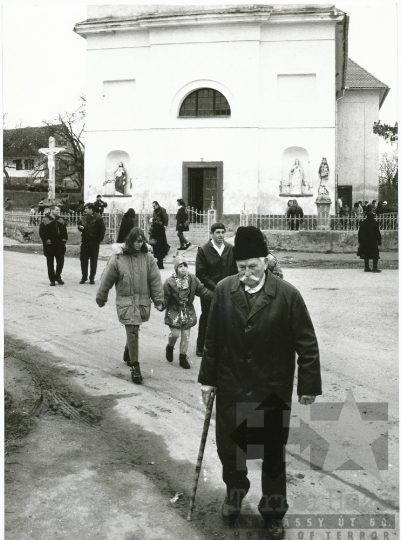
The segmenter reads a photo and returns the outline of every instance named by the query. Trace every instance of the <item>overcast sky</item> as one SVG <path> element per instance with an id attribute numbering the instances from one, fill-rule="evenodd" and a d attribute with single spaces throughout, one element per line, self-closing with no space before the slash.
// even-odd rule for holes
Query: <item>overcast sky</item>
<path id="1" fill-rule="evenodd" d="M 41 125 L 43 120 L 52 120 L 58 112 L 74 109 L 78 104 L 79 96 L 85 92 L 86 81 L 85 77 L 86 47 L 85 40 L 73 32 L 74 23 L 87 19 L 86 5 L 79 3 L 61 4 L 56 2 L 36 5 L 26 5 L 14 0 L 13 4 L 3 4 L 3 112 L 7 113 L 8 127 L 13 128 L 21 120 L 23 126 Z M 393 124 L 397 119 L 397 29 L 399 17 L 396 3 L 382 1 L 378 3 L 357 2 L 335 3 L 337 7 L 350 15 L 349 41 L 348 56 L 383 82 L 390 86 L 391 90 L 380 112 L 380 121 Z M 172 0 L 163 3 L 188 4 L 192 2 Z M 110 0 L 106 3 L 125 3 Z M 202 2 L 210 4 L 218 2 Z"/>

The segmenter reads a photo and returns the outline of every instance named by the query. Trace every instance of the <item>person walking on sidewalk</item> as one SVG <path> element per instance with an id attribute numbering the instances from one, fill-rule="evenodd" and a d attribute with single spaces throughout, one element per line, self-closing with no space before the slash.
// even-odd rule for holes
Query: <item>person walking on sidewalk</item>
<path id="1" fill-rule="evenodd" d="M 85 215 L 80 218 L 78 222 L 78 230 L 82 233 L 80 255 L 82 276 L 80 284 L 84 284 L 88 278 L 88 266 L 90 261 L 90 271 L 89 276 L 90 284 L 95 284 L 94 278 L 96 274 L 99 251 L 99 247 L 105 235 L 105 224 L 100 214 L 94 212 L 94 207 L 93 203 L 87 203 L 84 207 Z"/>
<path id="2" fill-rule="evenodd" d="M 285 450 L 289 432 L 289 422 L 295 370 L 298 365 L 297 391 L 299 404 L 307 405 L 313 403 L 317 395 L 322 394 L 318 343 L 310 316 L 299 291 L 289 283 L 271 274 L 267 269 L 267 247 L 259 228 L 239 227 L 235 238 L 234 253 L 239 273 L 218 283 L 211 303 L 203 357 L 201 363 L 198 381 L 201 385 L 202 399 L 207 404 L 212 390 L 216 388 L 216 444 L 223 471 L 223 480 L 226 485 L 226 495 L 222 508 L 222 517 L 230 522 L 240 515 L 242 501 L 251 486 L 247 474 L 246 459 L 255 459 L 254 454 L 248 457 L 249 445 L 255 444 L 263 448 L 262 477 L 262 494 L 258 509 L 264 520 L 268 538 L 281 539 L 284 535 L 282 519 L 287 511 Z M 264 429 L 259 431 L 257 442 L 249 442 L 248 432 L 237 428 L 239 415 L 251 422 L 259 421 L 263 411 Z"/>
<path id="3" fill-rule="evenodd" d="M 116 289 L 116 303 L 119 322 L 125 326 L 127 340 L 123 358 L 131 370 L 132 381 L 136 384 L 141 384 L 143 379 L 140 369 L 138 350 L 138 340 L 139 326 L 150 319 L 151 299 L 159 312 L 164 310 L 164 296 L 160 273 L 154 258 L 148 251 L 144 234 L 140 228 L 134 227 L 126 238 L 124 247 L 111 256 L 102 274 L 99 288 L 96 297 L 96 301 L 99 307 L 103 307 L 107 301 L 110 289 L 115 285 Z"/>
<path id="4" fill-rule="evenodd" d="M 67 230 L 64 219 L 60 215 L 60 208 L 53 205 L 50 209 L 50 213 L 43 218 L 39 228 L 39 234 L 42 241 L 44 254 L 47 260 L 48 275 L 50 282 L 50 286 L 55 286 L 56 281 L 61 285 L 65 284 L 61 277 L 64 264 L 64 259 L 68 237 Z M 54 270 L 54 258 L 56 261 L 56 270 Z"/>
<path id="5" fill-rule="evenodd" d="M 170 247 L 167 242 L 165 230 L 163 225 L 158 221 L 151 217 L 150 222 L 151 222 L 149 230 L 149 242 L 152 247 L 154 256 L 157 261 L 157 265 L 159 269 L 164 269 L 164 259 L 169 251 Z"/>
<path id="6" fill-rule="evenodd" d="M 178 210 L 176 216 L 176 229 L 178 237 L 180 242 L 180 246 L 177 250 L 186 250 L 192 243 L 188 242 L 184 236 L 184 232 L 189 231 L 189 218 L 188 214 L 186 210 L 186 205 L 183 199 L 177 199 L 178 206 Z"/>
<path id="7" fill-rule="evenodd" d="M 224 240 L 226 229 L 224 223 L 214 223 L 211 227 L 210 233 L 211 237 L 209 241 L 198 249 L 196 260 L 196 276 L 206 288 L 213 292 L 220 281 L 227 277 L 238 273 L 237 267 L 234 259 L 232 246 Z M 201 314 L 199 319 L 198 334 L 196 348 L 196 356 L 202 357 L 203 351 L 208 317 L 210 306 L 210 301 L 206 298 L 201 298 Z"/>
<path id="8" fill-rule="evenodd" d="M 164 301 L 166 306 L 165 323 L 170 328 L 170 332 L 166 349 L 166 358 L 169 362 L 173 362 L 173 355 L 174 345 L 181 334 L 179 363 L 182 368 L 186 369 L 190 368 L 187 355 L 191 327 L 195 326 L 197 322 L 196 313 L 193 304 L 196 295 L 210 302 L 213 293 L 204 286 L 196 276 L 188 272 L 188 265 L 184 257 L 177 257 L 174 262 L 174 268 L 175 272 L 164 282 Z"/>
<path id="9" fill-rule="evenodd" d="M 379 225 L 375 219 L 374 213 L 370 211 L 369 205 L 366 219 L 361 222 L 358 232 L 358 239 L 359 245 L 357 253 L 358 256 L 365 261 L 365 272 L 372 272 L 379 273 L 382 271 L 378 269 L 379 251 L 378 245 L 381 245 L 381 235 Z M 370 269 L 369 260 L 373 258 L 373 270 Z"/>

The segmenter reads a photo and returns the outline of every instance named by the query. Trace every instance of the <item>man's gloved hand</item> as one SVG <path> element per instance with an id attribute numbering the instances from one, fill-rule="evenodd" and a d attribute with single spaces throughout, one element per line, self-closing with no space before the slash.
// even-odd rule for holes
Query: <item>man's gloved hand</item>
<path id="1" fill-rule="evenodd" d="M 204 404 L 206 408 L 209 401 L 210 395 L 212 390 L 216 390 L 216 387 L 212 386 L 210 386 L 202 385 L 201 388 L 203 405 Z"/>
<path id="2" fill-rule="evenodd" d="M 298 396 L 298 402 L 303 405 L 309 405 L 316 401 L 316 396 L 304 395 L 300 396 Z"/>
<path id="3" fill-rule="evenodd" d="M 165 308 L 164 304 L 157 304 L 159 305 L 155 305 L 155 307 L 158 311 L 162 312 Z"/>
<path id="4" fill-rule="evenodd" d="M 103 307 L 105 306 L 105 302 L 102 301 L 98 299 L 96 299 L 96 302 L 99 307 Z"/>

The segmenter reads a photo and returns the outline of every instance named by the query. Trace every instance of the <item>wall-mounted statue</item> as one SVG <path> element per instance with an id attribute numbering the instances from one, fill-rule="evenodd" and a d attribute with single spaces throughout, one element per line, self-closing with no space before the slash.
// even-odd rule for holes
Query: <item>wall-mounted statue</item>
<path id="1" fill-rule="evenodd" d="M 123 162 L 119 162 L 118 167 L 114 174 L 115 184 L 115 190 L 122 194 L 125 194 L 125 186 L 127 182 L 126 176 L 126 172 L 123 165 Z"/>
<path id="2" fill-rule="evenodd" d="M 287 178 L 286 176 L 282 179 L 280 187 L 281 194 L 296 195 L 312 195 L 311 191 L 312 187 L 306 176 L 300 163 L 300 159 L 295 159 L 294 163 L 289 172 Z"/>
<path id="3" fill-rule="evenodd" d="M 291 194 L 301 194 L 302 184 L 304 176 L 303 170 L 300 164 L 299 159 L 295 159 L 294 165 L 292 167 L 290 171 L 290 190 Z"/>
<path id="4" fill-rule="evenodd" d="M 319 168 L 318 173 L 320 180 L 320 182 L 318 190 L 318 195 L 329 195 L 329 192 L 326 186 L 329 180 L 330 170 L 329 172 L 329 168 L 326 157 L 323 157 Z"/>

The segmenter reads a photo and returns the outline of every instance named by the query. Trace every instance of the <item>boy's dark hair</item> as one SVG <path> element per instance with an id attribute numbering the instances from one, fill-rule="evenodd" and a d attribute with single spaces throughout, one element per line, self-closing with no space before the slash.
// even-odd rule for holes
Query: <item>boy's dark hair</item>
<path id="1" fill-rule="evenodd" d="M 224 224 L 220 222 L 219 222 L 212 224 L 211 229 L 211 233 L 213 233 L 218 229 L 224 229 L 225 232 L 226 230 L 226 228 Z"/>
<path id="2" fill-rule="evenodd" d="M 94 204 L 92 203 L 86 203 L 84 206 L 84 208 L 88 208 L 94 210 Z"/>

